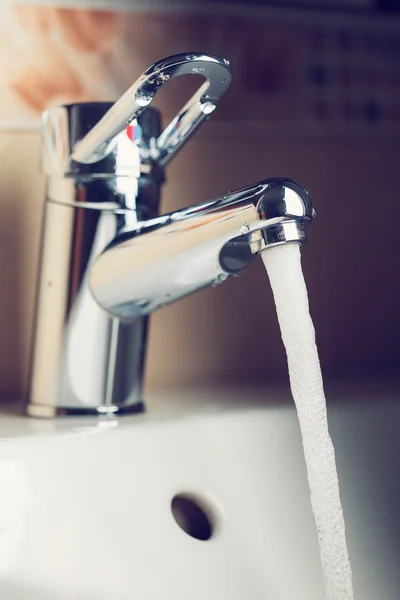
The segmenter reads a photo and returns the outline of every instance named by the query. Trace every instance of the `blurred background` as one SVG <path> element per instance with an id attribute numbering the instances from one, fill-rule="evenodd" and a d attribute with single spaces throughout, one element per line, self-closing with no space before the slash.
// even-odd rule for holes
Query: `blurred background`
<path id="1" fill-rule="evenodd" d="M 327 381 L 384 381 L 397 379 L 400 362 L 400 263 L 397 224 L 399 200 L 400 102 L 400 1 L 336 0 L 277 2 L 195 2 L 145 2 L 110 0 L 4 3 L 0 4 L 0 331 L 0 396 L 22 397 L 26 388 L 45 181 L 40 173 L 40 114 L 47 106 L 67 102 L 115 99 L 153 62 L 169 54 L 201 50 L 230 59 L 234 82 L 212 117 L 169 165 L 161 210 L 169 212 L 268 177 L 288 175 L 308 189 L 318 213 L 302 255 L 323 370 Z M 286 365 L 269 284 L 260 259 L 239 279 L 231 279 L 218 288 L 205 290 L 155 314 L 152 318 L 146 384 L 149 389 L 277 383 L 287 380 Z M 197 81 L 181 78 L 164 87 L 155 102 L 166 124 L 197 85 Z"/>

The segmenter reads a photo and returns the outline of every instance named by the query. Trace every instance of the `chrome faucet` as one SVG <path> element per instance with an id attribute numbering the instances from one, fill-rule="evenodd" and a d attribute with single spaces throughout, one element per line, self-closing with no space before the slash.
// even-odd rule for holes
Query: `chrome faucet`
<path id="1" fill-rule="evenodd" d="M 43 116 L 43 169 L 47 177 L 47 185 L 33 347 L 27 409 L 29 415 L 39 417 L 88 414 L 119 414 L 143 411 L 142 391 L 148 315 L 155 310 L 205 286 L 221 283 L 230 276 L 240 274 L 259 252 L 270 246 L 292 242 L 305 243 L 306 227 L 315 215 L 307 191 L 287 178 L 268 179 L 200 205 L 157 217 L 161 186 L 164 181 L 164 168 L 175 153 L 213 111 L 230 84 L 231 75 L 228 61 L 209 55 L 191 53 L 173 56 L 151 66 L 115 104 L 105 103 L 75 104 L 48 109 Z M 159 113 L 148 106 L 163 83 L 182 74 L 200 74 L 207 80 L 162 132 Z"/>

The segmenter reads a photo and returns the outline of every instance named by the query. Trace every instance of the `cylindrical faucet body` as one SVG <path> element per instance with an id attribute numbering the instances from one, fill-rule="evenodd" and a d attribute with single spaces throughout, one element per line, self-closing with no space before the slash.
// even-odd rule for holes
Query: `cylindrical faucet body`
<path id="1" fill-rule="evenodd" d="M 106 314 L 93 299 L 88 283 L 92 264 L 114 238 L 119 229 L 157 216 L 164 171 L 150 157 L 144 161 L 139 152 L 139 145 L 149 148 L 161 131 L 159 113 L 148 108 L 139 120 L 117 137 L 113 149 L 104 160 L 86 165 L 69 160 L 69 155 L 75 144 L 112 106 L 108 103 L 70 105 L 49 110 L 44 117 L 44 142 L 43 169 L 47 177 L 36 309 L 35 327 L 29 386 L 28 414 L 40 417 L 73 414 L 97 414 L 134 412 L 142 410 L 142 388 L 148 319 L 144 317 L 128 324 Z"/>

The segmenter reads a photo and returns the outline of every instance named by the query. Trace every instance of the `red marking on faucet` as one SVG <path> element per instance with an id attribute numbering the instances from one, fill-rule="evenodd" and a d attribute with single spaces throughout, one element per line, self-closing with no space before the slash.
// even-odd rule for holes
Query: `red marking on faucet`
<path id="1" fill-rule="evenodd" d="M 142 135 L 142 129 L 139 124 L 136 122 L 132 124 L 131 124 L 126 127 L 126 132 L 128 137 L 132 142 L 139 143 L 141 139 Z"/>

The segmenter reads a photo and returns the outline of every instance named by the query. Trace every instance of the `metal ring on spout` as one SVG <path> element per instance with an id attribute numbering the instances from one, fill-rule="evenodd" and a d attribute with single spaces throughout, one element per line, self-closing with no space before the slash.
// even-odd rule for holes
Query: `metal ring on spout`
<path id="1" fill-rule="evenodd" d="M 198 127 L 214 110 L 218 101 L 228 89 L 231 79 L 231 74 L 228 61 L 215 56 L 191 53 L 192 54 L 179 54 L 160 61 L 148 68 L 111 108 L 97 124 L 74 146 L 71 157 L 74 161 L 86 164 L 96 162 L 102 159 L 111 151 L 114 138 L 145 110 L 164 83 L 180 75 L 201 75 L 207 80 L 179 112 L 157 139 L 156 150 L 156 158 L 161 166 L 166 165 L 175 153 Z"/>

